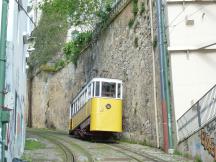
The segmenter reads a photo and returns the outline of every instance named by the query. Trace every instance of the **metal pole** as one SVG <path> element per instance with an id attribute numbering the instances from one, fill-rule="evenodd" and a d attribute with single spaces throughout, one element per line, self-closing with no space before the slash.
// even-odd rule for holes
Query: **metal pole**
<path id="1" fill-rule="evenodd" d="M 8 10 L 8 6 L 9 0 L 3 0 L 2 5 L 2 12 L 1 25 L 0 42 L 0 93 L 0 106 L 3 107 L 4 107 L 5 89 L 5 72 L 6 54 L 6 46 L 7 28 L 7 24 Z M 1 138 L 1 161 L 3 162 L 5 157 L 5 136 L 6 130 L 5 123 L 2 122 L 3 121 L 2 117 L 4 116 L 3 111 L 4 110 L 0 109 L 0 117 L 1 121 L 0 120 Z"/>
<path id="2" fill-rule="evenodd" d="M 157 16 L 158 34 L 159 49 L 160 59 L 160 70 L 161 88 L 161 93 L 162 107 L 163 125 L 163 133 L 164 145 L 164 149 L 167 153 L 168 151 L 169 144 L 168 141 L 168 134 L 167 117 L 167 108 L 166 97 L 165 86 L 164 69 L 164 47 L 163 40 L 162 19 L 162 13 L 161 4 L 161 0 L 158 0 L 156 1 L 157 5 Z"/>
<path id="3" fill-rule="evenodd" d="M 164 64 L 164 70 L 165 86 L 166 99 L 167 107 L 168 124 L 169 146 L 168 152 L 171 154 L 175 153 L 174 152 L 173 137 L 172 132 L 173 134 L 172 123 L 172 111 L 170 95 L 169 77 L 168 58 L 167 45 L 165 27 L 165 19 L 164 8 L 162 9 L 161 7 L 162 11 L 162 26 L 161 26 L 163 33 L 163 42 Z"/>
<path id="4" fill-rule="evenodd" d="M 172 126 L 172 112 L 171 107 L 170 94 L 168 73 L 167 56 L 167 51 L 165 43 L 166 41 L 164 23 L 164 18 L 162 7 L 162 2 L 161 0 L 157 0 L 157 11 L 158 31 L 158 35 L 160 55 L 160 59 L 161 75 L 162 103 L 162 110 L 164 122 L 164 136 L 169 136 L 164 138 L 164 141 L 169 143 L 168 144 L 168 147 L 165 147 L 165 151 L 172 153 L 174 152 L 173 145 Z M 168 142 L 167 139 L 167 138 L 168 138 Z"/>

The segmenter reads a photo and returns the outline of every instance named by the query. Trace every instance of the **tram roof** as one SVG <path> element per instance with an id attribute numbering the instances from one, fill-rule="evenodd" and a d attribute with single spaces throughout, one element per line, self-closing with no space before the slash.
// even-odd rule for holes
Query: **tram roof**
<path id="1" fill-rule="evenodd" d="M 100 81 L 109 82 L 113 82 L 122 83 L 122 80 L 117 79 L 105 78 L 93 78 L 89 83 L 93 81 Z"/>
<path id="2" fill-rule="evenodd" d="M 77 94 L 74 98 L 72 103 L 74 103 L 75 99 L 76 101 L 78 97 L 79 98 L 86 87 L 90 84 L 95 81 L 110 82 L 118 83 L 122 83 L 122 80 L 117 79 L 105 78 L 101 78 L 97 77 L 99 78 L 94 78 L 88 82 L 88 83 L 83 86 L 83 87 L 79 92 L 78 94 L 77 92 Z"/>

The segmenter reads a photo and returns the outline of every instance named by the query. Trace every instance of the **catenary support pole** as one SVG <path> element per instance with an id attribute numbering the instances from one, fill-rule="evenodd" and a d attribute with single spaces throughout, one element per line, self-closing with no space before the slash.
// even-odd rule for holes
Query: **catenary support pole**
<path id="1" fill-rule="evenodd" d="M 163 45 L 164 63 L 164 69 L 165 87 L 165 94 L 167 106 L 168 128 L 169 146 L 168 153 L 172 154 L 174 153 L 173 138 L 172 118 L 172 111 L 171 102 L 170 93 L 169 80 L 169 76 L 168 59 L 168 55 L 167 44 L 165 28 L 165 19 L 164 6 L 163 9 L 161 4 L 162 14 L 162 24 L 161 29 L 162 27 L 163 41 Z"/>
<path id="2" fill-rule="evenodd" d="M 166 58 L 167 60 L 166 54 L 164 49 L 165 49 L 164 41 L 165 37 L 164 32 L 164 28 L 162 8 L 162 1 L 160 0 L 156 0 L 157 6 L 157 16 L 158 34 L 159 49 L 160 59 L 160 69 L 161 87 L 161 93 L 162 105 L 163 123 L 163 127 L 164 145 L 164 150 L 167 152 L 169 152 L 172 147 L 172 136 L 170 136 L 170 133 L 172 133 L 171 128 L 169 123 L 170 121 L 170 117 L 168 113 L 170 104 L 169 98 L 167 95 L 167 91 L 169 87 L 167 86 L 168 84 L 167 75 L 166 77 L 167 71 L 166 73 L 167 67 L 167 63 Z"/>
<path id="3" fill-rule="evenodd" d="M 160 70 L 161 88 L 161 103 L 162 107 L 163 125 L 163 137 L 164 145 L 163 147 L 166 152 L 168 152 L 169 147 L 168 136 L 167 116 L 167 109 L 166 94 L 165 87 L 164 68 L 164 44 L 163 40 L 164 40 L 163 36 L 162 19 L 161 0 L 156 0 L 157 6 L 157 19 L 158 37 L 159 48 L 160 62 Z"/>

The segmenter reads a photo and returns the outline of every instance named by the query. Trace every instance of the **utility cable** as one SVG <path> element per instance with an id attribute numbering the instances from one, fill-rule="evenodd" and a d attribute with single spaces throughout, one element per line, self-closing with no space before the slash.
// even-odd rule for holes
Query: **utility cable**
<path id="1" fill-rule="evenodd" d="M 183 7 L 185 8 L 177 15 L 175 16 L 177 17 L 175 17 L 171 20 L 169 25 L 167 26 L 169 26 L 173 25 L 171 24 L 174 23 L 177 18 L 183 14 L 181 13 L 185 13 L 184 12 L 188 6 L 187 7 Z"/>
<path id="2" fill-rule="evenodd" d="M 169 34 L 171 35 L 175 29 L 175 27 L 176 27 L 180 24 L 186 20 L 184 19 L 175 24 L 171 26 L 167 26 L 171 29 L 170 30 Z M 200 8 L 189 15 L 187 16 L 190 17 L 194 15 L 201 10 L 205 8 L 203 7 Z"/>
<path id="3" fill-rule="evenodd" d="M 32 23 L 33 23 L 34 27 L 36 27 L 36 24 L 29 15 L 27 11 L 25 9 L 19 2 L 20 1 L 16 0 L 15 1 L 18 5 L 24 12 L 28 18 L 29 18 Z"/>
<path id="4" fill-rule="evenodd" d="M 190 17 L 194 15 L 201 10 L 205 8 L 203 7 L 200 8 L 189 15 L 187 16 Z M 174 27 L 175 27 L 185 21 L 185 19 L 182 20 L 177 23 L 171 26 Z"/>

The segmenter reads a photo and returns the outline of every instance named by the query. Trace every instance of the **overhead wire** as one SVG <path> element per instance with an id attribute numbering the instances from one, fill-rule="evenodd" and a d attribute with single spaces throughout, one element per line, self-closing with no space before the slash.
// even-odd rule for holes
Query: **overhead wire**
<path id="1" fill-rule="evenodd" d="M 172 34 L 175 29 L 175 27 L 176 27 L 181 24 L 181 23 L 185 21 L 185 19 L 183 19 L 181 20 L 175 24 L 171 26 L 168 26 L 168 28 L 172 28 L 170 30 L 170 34 Z M 194 15 L 200 11 L 201 10 L 205 8 L 206 7 L 202 7 L 192 13 L 187 16 L 190 17 Z"/>
<path id="2" fill-rule="evenodd" d="M 36 24 L 29 15 L 28 13 L 22 5 L 23 4 L 19 4 L 21 3 L 17 0 L 14 0 L 18 5 L 24 12 L 31 22 L 33 23 L 34 27 L 36 27 Z"/>
<path id="3" fill-rule="evenodd" d="M 194 15 L 201 10 L 205 8 L 203 7 L 200 8 L 192 13 L 187 16 L 190 17 Z M 183 19 L 177 23 L 171 26 L 174 27 L 175 27 L 185 21 L 185 19 Z"/>
<path id="4" fill-rule="evenodd" d="M 182 12 L 183 14 L 184 12 L 188 6 L 186 7 L 184 7 L 182 11 L 173 18 L 170 22 L 168 26 L 171 26 L 173 22 L 175 22 L 176 19 L 180 16 L 181 16 Z"/>

